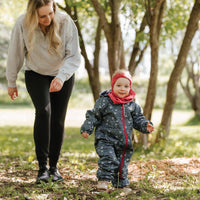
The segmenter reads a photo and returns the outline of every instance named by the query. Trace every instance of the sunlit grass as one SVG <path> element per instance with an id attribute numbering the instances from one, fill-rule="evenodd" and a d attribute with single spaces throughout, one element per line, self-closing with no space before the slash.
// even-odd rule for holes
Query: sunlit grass
<path id="1" fill-rule="evenodd" d="M 160 144 L 154 145 L 154 144 L 147 150 L 143 150 L 135 145 L 135 151 L 133 157 L 134 160 L 141 159 L 150 159 L 152 158 L 157 159 L 161 159 L 179 157 L 194 157 L 192 156 L 200 157 L 200 140 L 199 136 L 200 130 L 200 126 L 173 126 L 171 130 L 169 138 L 164 145 Z M 2 156 L 18 156 L 27 157 L 33 154 L 34 156 L 34 146 L 33 133 L 32 127 L 26 126 L 2 126 L 0 129 L 0 152 Z M 66 151 L 70 156 L 77 153 L 80 155 L 84 155 L 95 152 L 94 145 L 94 133 L 87 139 L 83 138 L 80 133 L 80 128 L 69 127 L 65 129 L 65 136 L 63 145 L 62 149 L 62 153 L 66 155 Z"/>
<path id="2" fill-rule="evenodd" d="M 189 121 L 185 124 L 189 126 L 192 125 L 190 126 L 200 125 L 200 116 L 196 115 L 194 117 L 189 120 L 187 120 Z"/>
<path id="3" fill-rule="evenodd" d="M 172 126 L 168 140 L 164 143 L 154 144 L 154 136 L 152 139 L 152 144 L 149 149 L 145 150 L 135 145 L 135 152 L 133 155 L 133 159 L 136 160 L 144 160 L 153 158 L 154 159 L 162 159 L 180 157 L 199 157 L 200 155 L 200 140 L 199 136 L 200 130 L 200 126 Z"/>
<path id="4" fill-rule="evenodd" d="M 65 137 L 65 139 L 63 145 L 63 152 L 75 152 L 84 153 L 86 154 L 91 152 L 94 151 L 94 134 L 93 134 L 87 139 L 83 138 L 80 133 L 80 128 L 67 127 L 65 131 L 66 132 Z"/>
<path id="5" fill-rule="evenodd" d="M 21 156 L 27 156 L 31 151 L 32 153 L 34 144 L 33 143 L 32 133 L 32 129 L 31 127 L 5 126 L 4 127 L 0 127 L 0 141 L 1 145 L 0 146 L 0 150 L 1 156 L 10 156 L 14 157 Z"/>

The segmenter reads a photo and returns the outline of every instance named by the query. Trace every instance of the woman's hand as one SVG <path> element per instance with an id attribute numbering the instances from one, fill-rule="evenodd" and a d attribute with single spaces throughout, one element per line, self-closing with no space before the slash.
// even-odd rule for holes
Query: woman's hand
<path id="1" fill-rule="evenodd" d="M 82 136 L 87 139 L 89 136 L 90 135 L 86 132 L 84 132 L 83 131 Z"/>
<path id="2" fill-rule="evenodd" d="M 147 131 L 150 133 L 154 131 L 154 127 L 149 123 L 151 122 L 148 122 L 147 127 Z"/>
<path id="3" fill-rule="evenodd" d="M 18 97 L 18 92 L 17 87 L 11 88 L 13 87 L 8 87 L 8 94 L 11 98 L 13 100 Z"/>
<path id="4" fill-rule="evenodd" d="M 63 84 L 62 80 L 56 77 L 52 80 L 52 81 L 50 85 L 49 92 L 57 92 L 61 90 L 63 85 Z"/>

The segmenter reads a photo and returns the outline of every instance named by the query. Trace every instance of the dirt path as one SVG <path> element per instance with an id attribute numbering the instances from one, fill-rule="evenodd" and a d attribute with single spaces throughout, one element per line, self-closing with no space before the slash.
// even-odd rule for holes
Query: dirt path
<path id="1" fill-rule="evenodd" d="M 34 109 L 24 108 L 26 109 L 0 109 L 0 126 L 9 125 L 19 125 L 32 126 L 34 122 Z M 79 127 L 82 123 L 84 120 L 86 109 L 69 109 L 67 113 L 66 121 L 65 122 L 66 126 Z"/>

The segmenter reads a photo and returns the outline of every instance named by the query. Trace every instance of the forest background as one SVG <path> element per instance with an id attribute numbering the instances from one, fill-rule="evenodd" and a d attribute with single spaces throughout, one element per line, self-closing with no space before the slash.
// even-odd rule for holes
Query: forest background
<path id="1" fill-rule="evenodd" d="M 159 166 L 164 164 L 160 161 L 167 158 L 185 158 L 185 165 L 176 162 L 173 166 L 177 166 L 177 174 L 184 168 L 188 171 L 188 167 L 191 165 L 194 167 L 194 174 L 186 175 L 186 180 L 191 179 L 191 182 L 188 183 L 190 187 L 195 185 L 196 190 L 191 192 L 195 199 L 198 196 L 198 187 L 197 187 L 199 179 L 199 142 L 198 133 L 200 133 L 200 60 L 199 59 L 200 38 L 199 36 L 200 1 L 189 1 L 189 0 L 57 0 L 58 8 L 64 12 L 67 12 L 73 18 L 79 33 L 81 52 L 82 52 L 82 65 L 76 73 L 76 81 L 67 115 L 66 126 L 71 126 L 72 130 L 68 132 L 73 135 L 75 131 L 78 134 L 78 129 L 84 118 L 85 111 L 93 107 L 94 101 L 98 98 L 101 91 L 110 88 L 110 78 L 115 70 L 119 68 L 127 68 L 133 76 L 133 89 L 136 91 L 137 101 L 140 103 L 146 117 L 154 122 L 156 128 L 154 133 L 149 137 L 134 132 L 135 160 L 145 160 L 144 166 L 148 166 L 144 178 L 141 178 L 143 187 L 133 182 L 133 185 L 137 185 L 136 196 L 139 189 L 139 195 L 150 188 L 149 182 L 146 180 L 154 174 L 157 179 L 159 175 L 156 172 L 164 170 L 166 174 L 169 173 L 168 169 Z M 23 135 L 27 135 L 24 126 L 28 126 L 27 130 L 29 130 L 29 141 L 31 136 L 31 125 L 34 117 L 33 108 L 24 85 L 23 68 L 19 74 L 18 84 L 19 87 L 19 97 L 12 103 L 7 94 L 7 83 L 5 78 L 5 67 L 6 67 L 7 51 L 13 25 L 20 14 L 24 14 L 27 1 L 23 0 L 14 1 L 1 0 L 0 5 L 2 11 L 0 14 L 0 112 L 1 112 L 1 132 L 2 138 L 0 139 L 5 142 L 7 134 L 10 136 L 11 131 L 16 137 L 13 137 L 18 141 L 21 136 L 24 141 Z M 26 153 L 25 146 L 19 155 L 11 153 L 11 149 L 5 149 L 3 144 L 0 152 L 4 164 L 6 163 L 7 168 L 2 168 L 4 174 L 10 167 L 8 160 L 5 159 L 9 154 L 13 158 L 19 158 L 33 164 L 35 159 L 34 152 Z M 58 186 L 43 186 L 47 190 L 54 190 Z M 83 147 L 84 151 L 92 153 L 95 149 Z M 73 160 L 70 155 L 64 155 L 63 160 L 71 158 L 73 162 L 75 155 L 73 154 Z M 155 159 L 149 168 L 149 162 L 146 162 L 146 159 Z M 86 168 L 78 159 L 78 168 Z M 83 192 L 80 197 L 88 198 L 88 194 Z M 171 183 L 165 188 L 165 194 L 166 195 L 166 188 L 171 188 L 172 180 L 169 181 Z M 81 162 L 88 164 L 87 156 Z M 184 196 L 185 189 L 177 195 Z M 155 187 L 147 195 L 155 193 Z M 71 191 L 64 195 L 76 195 Z M 141 163 L 134 163 L 135 166 L 141 167 Z M 70 150 L 77 151 L 76 146 Z M 65 151 L 68 145 L 64 146 Z M 10 145 L 14 144 L 10 141 Z M 9 190 L 5 187 L 5 191 Z M 74 165 L 69 162 L 69 165 Z M 155 185 L 155 180 L 152 179 Z M 158 168 L 163 170 L 156 170 Z M 188 185 L 186 187 L 188 192 Z M 171 193 L 169 195 L 176 195 Z M 20 160 L 16 163 L 19 164 Z"/>

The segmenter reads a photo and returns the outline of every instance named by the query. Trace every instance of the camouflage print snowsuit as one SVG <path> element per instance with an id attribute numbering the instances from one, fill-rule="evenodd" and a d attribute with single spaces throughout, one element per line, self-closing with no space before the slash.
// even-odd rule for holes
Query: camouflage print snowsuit
<path id="1" fill-rule="evenodd" d="M 128 165 L 130 161 L 131 157 L 133 153 L 132 136 L 132 132 L 133 128 L 139 131 L 145 133 L 149 133 L 146 129 L 148 121 L 145 118 L 142 113 L 140 106 L 133 101 L 128 103 L 122 104 L 114 104 L 108 95 L 108 91 L 104 91 L 96 102 L 94 107 L 92 110 L 88 110 L 86 114 L 86 119 L 81 128 L 81 133 L 86 132 L 91 135 L 95 128 L 95 148 L 97 153 L 99 157 L 97 175 L 98 180 L 111 181 L 114 187 L 126 187 L 129 183 L 127 176 L 128 174 Z"/>

